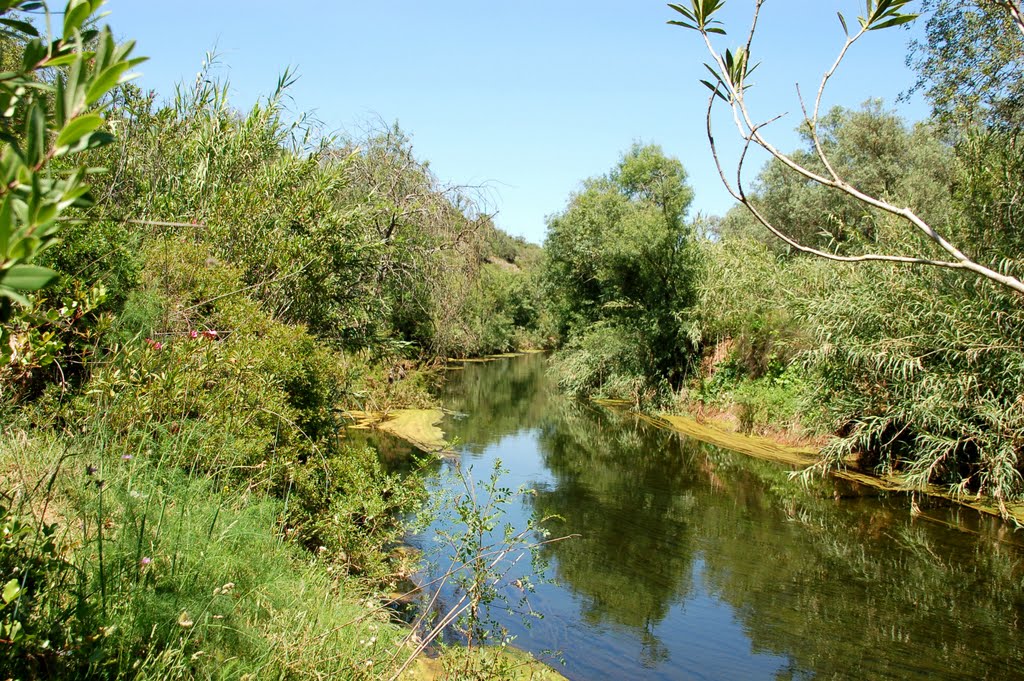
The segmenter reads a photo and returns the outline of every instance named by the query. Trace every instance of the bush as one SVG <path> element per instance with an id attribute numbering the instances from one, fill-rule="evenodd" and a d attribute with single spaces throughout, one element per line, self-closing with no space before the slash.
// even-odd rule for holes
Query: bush
<path id="1" fill-rule="evenodd" d="M 651 402 L 659 393 L 659 386 L 652 384 L 646 373 L 648 360 L 643 353 L 642 339 L 638 338 L 627 330 L 610 324 L 593 325 L 585 334 L 574 337 L 565 348 L 557 352 L 552 359 L 552 368 L 560 388 L 573 395 L 626 400 L 637 405 Z"/>

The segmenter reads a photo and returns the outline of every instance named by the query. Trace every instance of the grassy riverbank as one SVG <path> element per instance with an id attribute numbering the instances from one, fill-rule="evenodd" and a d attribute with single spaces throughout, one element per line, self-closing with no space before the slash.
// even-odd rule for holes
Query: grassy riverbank
<path id="1" fill-rule="evenodd" d="M 374 450 L 346 438 L 344 413 L 433 407 L 436 358 L 499 352 L 534 342 L 535 300 L 529 281 L 538 249 L 502 233 L 463 190 L 438 182 L 398 127 L 378 127 L 359 137 L 328 136 L 302 116 L 293 120 L 282 104 L 294 76 L 285 72 L 276 90 L 245 113 L 233 107 L 211 66 L 167 101 L 120 80 L 135 63 L 109 33 L 81 35 L 102 3 L 73 1 L 55 41 L 38 37 L 30 24 L 9 21 L 1 38 L 7 76 L 0 88 L 23 87 L 3 115 L 5 156 L 18 174 L 6 186 L 0 245 L 0 543 L 0 668 L 4 679 L 390 678 L 411 654 L 410 631 L 393 623 L 381 602 L 399 576 L 390 554 L 424 497 L 420 476 L 387 474 Z M 56 111 L 43 101 L 56 77 L 66 97 Z"/>

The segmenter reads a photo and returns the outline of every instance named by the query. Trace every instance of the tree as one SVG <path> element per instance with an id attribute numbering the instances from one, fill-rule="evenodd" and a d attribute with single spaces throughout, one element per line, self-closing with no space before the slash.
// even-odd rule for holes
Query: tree
<path id="1" fill-rule="evenodd" d="M 933 116 L 949 133 L 981 123 L 987 126 L 1004 130 L 1018 128 L 1024 121 L 1020 114 L 1024 100 L 1024 37 L 1020 31 L 1014 3 L 983 0 L 974 4 L 956 0 L 923 0 L 921 11 L 928 16 L 925 26 L 926 39 L 912 41 L 906 63 L 917 71 L 919 77 L 909 94 L 921 91 L 933 105 Z"/>
<path id="2" fill-rule="evenodd" d="M 725 35 L 725 30 L 714 16 L 724 5 L 724 0 L 691 0 L 688 7 L 673 3 L 668 6 L 684 18 L 669 23 L 699 32 L 713 61 L 706 65 L 714 80 L 701 81 L 710 89 L 706 118 L 708 140 L 721 178 L 731 195 L 750 210 L 756 220 L 794 249 L 830 260 L 845 262 L 881 261 L 969 271 L 1024 295 L 1024 283 L 1006 267 L 985 265 L 969 255 L 911 208 L 903 207 L 882 195 L 869 193 L 857 186 L 837 168 L 823 139 L 821 103 L 825 89 L 851 48 L 868 33 L 909 23 L 918 16 L 903 11 L 910 0 L 867 0 L 865 16 L 858 17 L 859 29 L 851 33 L 845 18 L 839 13 L 839 20 L 846 37 L 834 62 L 821 78 L 814 101 L 809 102 L 800 96 L 803 128 L 811 142 L 820 171 L 777 149 L 765 135 L 765 128 L 777 119 L 755 122 L 746 104 L 750 75 L 757 65 L 751 63 L 751 47 L 764 0 L 756 0 L 751 27 L 743 44 L 737 48 L 720 51 L 713 43 L 712 35 Z M 897 253 L 868 251 L 855 254 L 843 254 L 810 245 L 784 230 L 752 202 L 743 184 L 743 167 L 751 147 L 759 147 L 788 169 L 813 183 L 842 194 L 892 217 L 922 244 L 920 248 Z M 715 143 L 711 114 L 717 101 L 725 102 L 730 109 L 737 132 L 744 143 L 733 183 L 729 179 Z M 1012 23 L 1024 34 L 1024 23 L 1017 0 L 978 0 L 996 6 L 1011 17 Z"/>
<path id="3" fill-rule="evenodd" d="M 951 150 L 937 137 L 933 126 L 923 124 L 909 128 L 896 113 L 883 107 L 881 101 L 873 100 L 856 109 L 835 107 L 822 117 L 819 134 L 821 143 L 837 172 L 863 191 L 909 206 L 932 224 L 947 230 L 953 212 L 950 206 L 953 160 Z M 759 173 L 748 193 L 748 200 L 773 224 L 785 226 L 786 233 L 801 243 L 840 254 L 853 254 L 889 239 L 886 215 L 848 195 L 809 181 L 773 157 Z M 768 234 L 744 206 L 737 206 L 727 215 L 726 227 L 784 249 L 786 245 Z M 799 163 L 820 173 L 826 172 L 815 152 L 813 139 L 801 128 L 804 145 L 789 155 Z"/>
<path id="4" fill-rule="evenodd" d="M 690 226 L 684 218 L 693 197 L 683 165 L 654 145 L 634 144 L 609 174 L 585 180 L 581 191 L 571 197 L 567 210 L 551 218 L 545 247 L 547 285 L 562 337 L 579 341 L 602 327 L 607 335 L 605 349 L 616 344 L 633 355 L 630 371 L 652 378 L 676 382 L 688 369 L 692 353 L 690 322 L 685 312 L 694 303 L 696 272 Z"/>

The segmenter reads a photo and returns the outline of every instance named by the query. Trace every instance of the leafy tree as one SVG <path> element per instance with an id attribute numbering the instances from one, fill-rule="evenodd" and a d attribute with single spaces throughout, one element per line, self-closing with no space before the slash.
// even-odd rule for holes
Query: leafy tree
<path id="1" fill-rule="evenodd" d="M 934 224 L 947 228 L 949 224 L 951 187 L 953 183 L 953 159 L 949 148 L 938 139 L 932 126 L 922 124 L 910 129 L 895 112 L 885 109 L 880 101 L 873 100 L 854 110 L 835 107 L 819 122 L 819 141 L 836 172 L 864 191 L 910 207 Z M 856 254 L 896 235 L 885 233 L 891 222 L 884 212 L 866 205 L 852 197 L 808 180 L 778 159 L 772 158 L 759 173 L 747 198 L 770 223 L 785 226 L 785 232 L 801 243 L 842 254 Z M 763 230 L 751 213 L 741 206 L 730 213 L 725 230 L 740 230 L 783 249 L 792 250 Z M 804 145 L 788 155 L 798 163 L 817 172 L 828 172 L 815 152 L 814 141 L 805 128 L 801 128 Z"/>
<path id="2" fill-rule="evenodd" d="M 951 133 L 980 124 L 1003 129 L 1019 128 L 1023 122 L 1021 111 L 1024 104 L 1024 38 L 1012 10 L 1015 3 L 989 0 L 971 3 L 954 0 L 924 0 L 920 11 L 927 16 L 924 39 L 911 42 L 907 62 L 920 76 L 909 94 L 920 91 L 933 103 L 933 117 Z"/>
<path id="3" fill-rule="evenodd" d="M 634 144 L 609 174 L 585 180 L 582 190 L 571 197 L 567 210 L 551 218 L 545 247 L 547 284 L 562 338 L 577 342 L 601 327 L 609 327 L 621 338 L 632 338 L 623 345 L 634 356 L 629 371 L 646 378 L 676 382 L 686 373 L 693 355 L 692 325 L 686 311 L 694 303 L 696 268 L 690 227 L 684 216 L 694 196 L 682 164 L 655 145 Z"/>

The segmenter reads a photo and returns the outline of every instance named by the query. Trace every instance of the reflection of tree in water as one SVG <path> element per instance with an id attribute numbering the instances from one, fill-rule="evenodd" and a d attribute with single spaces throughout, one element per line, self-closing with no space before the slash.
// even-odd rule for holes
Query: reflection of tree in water
<path id="1" fill-rule="evenodd" d="M 1017 678 L 1024 667 L 1024 552 L 1001 541 L 1014 534 L 999 522 L 975 521 L 970 534 L 909 516 L 907 499 L 858 496 L 843 483 L 819 480 L 811 491 L 802 490 L 783 467 L 684 439 L 641 423 L 627 414 L 613 414 L 535 389 L 543 383 L 543 357 L 469 367 L 456 378 L 446 406 L 473 414 L 472 420 L 454 421 L 455 435 L 477 448 L 525 428 L 539 428 L 539 448 L 555 482 L 538 489 L 534 502 L 538 515 L 558 514 L 565 521 L 549 524 L 555 534 L 580 532 L 582 538 L 545 547 L 560 582 L 577 595 L 588 621 L 630 628 L 643 648 L 643 664 L 655 668 L 673 652 L 658 637 L 658 623 L 680 626 L 671 606 L 702 591 L 729 604 L 756 652 L 783 655 L 790 661 L 777 678 Z M 702 561 L 701 584 L 692 584 L 696 557 Z"/>
<path id="2" fill-rule="evenodd" d="M 444 428 L 448 439 L 457 439 L 472 453 L 480 453 L 490 444 L 524 429 L 537 427 L 544 419 L 550 395 L 545 375 L 547 363 L 545 355 L 536 354 L 520 357 L 477 364 L 468 362 L 463 368 L 449 372 L 442 399 L 444 407 L 458 415 L 445 421 Z"/>
<path id="3" fill-rule="evenodd" d="M 676 464 L 681 453 L 676 435 L 650 428 L 629 417 L 616 417 L 573 402 L 562 402 L 552 411 L 539 439 L 545 462 L 558 482 L 538 490 L 534 505 L 539 515 L 558 515 L 565 520 L 549 525 L 554 533 L 580 533 L 580 538 L 551 545 L 545 549 L 554 560 L 559 580 L 585 599 L 583 614 L 589 621 L 617 623 L 640 630 L 646 656 L 653 665 L 668 655 L 652 630 L 664 619 L 673 603 L 681 601 L 691 589 L 692 557 L 689 523 L 695 509 L 684 469 Z"/>
<path id="4" fill-rule="evenodd" d="M 756 648 L 788 655 L 800 667 L 828 678 L 837 673 L 843 678 L 1018 678 L 1024 662 L 1024 600 L 1020 551 L 953 532 L 939 524 L 909 521 L 906 499 L 834 501 L 804 497 L 797 503 L 778 503 L 764 506 L 767 516 L 753 522 L 740 511 L 719 504 L 703 507 L 702 522 L 707 537 L 718 537 L 704 551 L 706 585 L 732 605 Z"/>
<path id="5" fill-rule="evenodd" d="M 636 629 L 644 649 L 644 664 L 654 667 L 669 654 L 652 630 L 691 590 L 692 561 L 697 554 L 703 561 L 703 589 L 728 603 L 750 638 L 754 651 L 787 656 L 792 663 L 778 678 L 987 678 L 1017 678 L 1024 662 L 1024 553 L 997 540 L 1002 524 L 984 521 L 978 529 L 993 542 L 908 516 L 906 497 L 851 496 L 845 482 L 821 481 L 805 491 L 777 464 L 755 460 L 647 427 L 627 416 L 603 414 L 579 404 L 565 403 L 552 411 L 539 439 L 545 460 L 558 482 L 537 492 L 537 512 L 564 516 L 554 532 L 581 532 L 583 538 L 547 547 L 561 581 L 585 600 L 584 616 L 592 622 L 613 622 Z"/>

